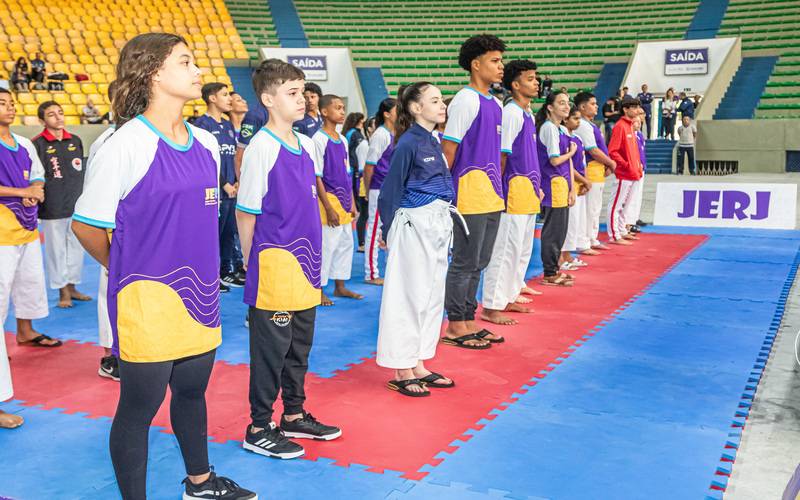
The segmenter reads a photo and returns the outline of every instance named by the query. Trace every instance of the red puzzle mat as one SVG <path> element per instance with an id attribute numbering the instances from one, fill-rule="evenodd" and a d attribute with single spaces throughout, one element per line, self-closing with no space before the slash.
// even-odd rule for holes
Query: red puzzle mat
<path id="1" fill-rule="evenodd" d="M 422 466 L 439 463 L 435 456 L 442 451 L 453 451 L 450 442 L 469 439 L 466 430 L 479 429 L 478 420 L 492 417 L 491 410 L 500 407 L 533 378 L 542 377 L 565 359 L 594 327 L 641 292 L 706 238 L 702 236 L 645 234 L 634 246 L 613 248 L 599 257 L 586 257 L 591 266 L 576 272 L 576 285 L 571 288 L 534 286 L 546 294 L 533 299 L 534 314 L 514 314 L 520 324 L 513 326 L 491 326 L 492 330 L 506 337 L 508 341 L 483 352 L 441 345 L 429 367 L 456 380 L 456 389 L 435 391 L 430 398 L 415 399 L 403 397 L 384 388 L 392 373 L 369 360 L 331 378 L 307 377 L 307 409 L 324 422 L 342 426 L 343 438 L 332 442 L 304 442 L 308 458 L 327 457 L 342 465 L 354 463 L 367 465 L 376 472 L 385 469 L 402 471 L 408 479 L 423 478 Z M 118 385 L 98 377 L 95 371 L 103 351 L 96 346 L 71 342 L 56 350 L 16 346 L 12 334 L 7 334 L 16 398 L 26 404 L 89 413 L 88 417 L 113 416 L 118 396 Z M 209 434 L 215 441 L 241 440 L 250 415 L 247 394 L 249 367 L 217 362 L 207 394 L 209 409 Z M 169 428 L 168 405 L 164 404 L 152 425 Z"/>

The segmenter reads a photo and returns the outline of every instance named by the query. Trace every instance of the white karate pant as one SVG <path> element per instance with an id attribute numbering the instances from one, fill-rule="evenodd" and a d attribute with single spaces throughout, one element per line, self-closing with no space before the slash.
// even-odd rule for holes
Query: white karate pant
<path id="1" fill-rule="evenodd" d="M 484 308 L 499 310 L 505 309 L 508 304 L 514 302 L 525 284 L 524 277 L 531 257 L 535 228 L 536 214 L 526 215 L 502 213 L 491 258 L 484 274 L 482 301 Z"/>
<path id="2" fill-rule="evenodd" d="M 641 183 L 638 181 L 615 179 L 615 183 L 613 189 L 609 202 L 608 211 L 608 232 L 609 238 L 613 241 L 621 238 L 627 234 L 626 224 L 636 223 L 625 219 L 625 207 L 632 203 L 638 195 L 637 191 L 641 189 Z"/>
<path id="3" fill-rule="evenodd" d="M 337 280 L 349 280 L 351 276 L 351 272 L 354 247 L 352 228 L 351 222 L 335 227 L 331 227 L 327 225 L 323 225 L 322 230 L 322 256 L 321 285 L 325 287 L 330 279 Z"/>
<path id="4" fill-rule="evenodd" d="M 111 348 L 113 344 L 113 337 L 108 310 L 107 302 L 108 273 L 107 269 L 101 266 L 100 268 L 97 301 L 98 328 L 99 344 L 105 348 Z"/>
<path id="5" fill-rule="evenodd" d="M 590 191 L 584 196 L 586 200 L 585 204 L 587 221 L 585 226 L 587 231 L 586 237 L 588 238 L 591 246 L 599 244 L 598 237 L 602 207 L 604 186 L 606 184 L 602 182 L 594 182 Z"/>
<path id="6" fill-rule="evenodd" d="M 575 204 L 569 208 L 569 218 L 566 238 L 561 251 L 569 251 L 584 250 L 590 247 L 591 243 L 587 237 L 586 196 L 576 196 Z"/>
<path id="7" fill-rule="evenodd" d="M 381 237 L 380 219 L 377 210 L 378 199 L 380 190 L 370 189 L 368 193 L 368 216 L 365 234 L 365 256 L 364 260 L 365 280 L 369 281 L 380 277 L 378 265 L 379 245 Z"/>
<path id="8" fill-rule="evenodd" d="M 71 284 L 80 284 L 84 257 L 84 249 L 71 229 L 71 218 L 61 218 L 63 219 L 40 220 L 40 228 L 44 236 L 45 246 L 45 262 L 49 286 L 53 289 L 59 289 Z"/>
<path id="9" fill-rule="evenodd" d="M 41 244 L 38 239 L 28 244 L 8 246 L 0 246 L 0 327 L 4 324 L 7 317 L 10 300 L 14 303 L 16 319 L 39 319 L 48 316 L 48 307 L 42 259 Z M 5 334 L 0 345 L 0 401 L 9 400 L 13 395 L 13 388 L 5 341 Z"/>
<path id="10" fill-rule="evenodd" d="M 419 360 L 426 360 L 434 357 L 443 319 L 446 274 L 448 266 L 448 255 L 453 225 L 448 203 L 441 201 L 435 201 L 422 207 L 398 209 L 388 235 L 388 255 L 380 311 L 376 361 L 379 366 L 395 369 L 407 369 L 415 367 Z"/>
<path id="11" fill-rule="evenodd" d="M 637 188 L 632 196 L 631 202 L 625 207 L 624 206 L 623 218 L 627 224 L 635 224 L 640 219 L 640 215 L 643 195 L 644 176 L 637 181 Z"/>

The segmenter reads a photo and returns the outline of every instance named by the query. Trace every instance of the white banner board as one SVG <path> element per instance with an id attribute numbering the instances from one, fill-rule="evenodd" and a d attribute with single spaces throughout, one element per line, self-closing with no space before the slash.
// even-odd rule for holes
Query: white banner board
<path id="1" fill-rule="evenodd" d="M 353 63 L 350 52 L 348 48 L 278 48 L 271 47 L 260 49 L 262 59 L 273 58 L 284 60 L 303 70 L 306 76 L 306 81 L 317 83 L 322 89 L 324 94 L 335 94 L 345 99 L 347 113 L 356 112 L 367 113 L 361 89 Z"/>
<path id="2" fill-rule="evenodd" d="M 796 229 L 797 184 L 703 183 L 658 183 L 654 216 L 654 225 L 706 227 L 752 228 L 768 229 Z"/>
<path id="3" fill-rule="evenodd" d="M 735 43 L 737 38 L 717 38 L 700 40 L 679 40 L 638 43 L 624 83 L 630 89 L 630 93 L 635 96 L 643 84 L 648 84 L 648 91 L 657 95 L 664 95 L 667 89 L 674 88 L 676 94 L 685 91 L 690 94 L 705 94 Z"/>

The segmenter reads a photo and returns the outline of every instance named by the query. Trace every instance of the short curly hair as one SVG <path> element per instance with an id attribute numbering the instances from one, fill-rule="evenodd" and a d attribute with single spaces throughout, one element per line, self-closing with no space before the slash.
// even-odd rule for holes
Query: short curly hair
<path id="1" fill-rule="evenodd" d="M 458 63 L 466 71 L 471 71 L 471 64 L 473 60 L 490 51 L 495 51 L 506 52 L 506 43 L 496 36 L 488 34 L 483 34 L 470 37 L 463 43 L 460 49 Z"/>
<path id="2" fill-rule="evenodd" d="M 503 85 L 508 91 L 512 90 L 512 83 L 524 72 L 533 70 L 537 70 L 537 65 L 535 62 L 528 60 L 513 60 L 504 65 Z"/>

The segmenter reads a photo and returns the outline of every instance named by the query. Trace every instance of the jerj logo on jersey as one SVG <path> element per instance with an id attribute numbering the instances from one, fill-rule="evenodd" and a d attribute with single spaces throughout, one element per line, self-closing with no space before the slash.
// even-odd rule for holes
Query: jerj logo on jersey
<path id="1" fill-rule="evenodd" d="M 213 187 L 211 188 L 205 188 L 205 205 L 207 206 L 212 205 L 216 205 L 218 201 L 218 187 Z"/>
<path id="2" fill-rule="evenodd" d="M 288 63 L 299 68 L 305 72 L 306 80 L 325 81 L 328 79 L 327 66 L 327 56 L 307 55 L 297 56 L 287 55 L 287 61 Z"/>

